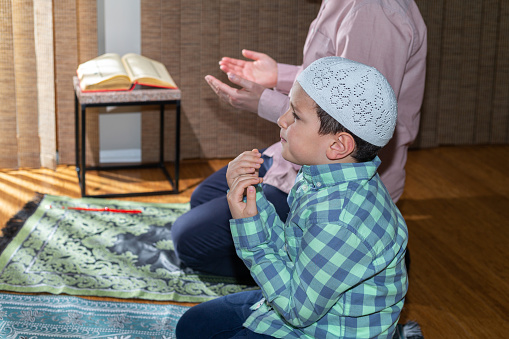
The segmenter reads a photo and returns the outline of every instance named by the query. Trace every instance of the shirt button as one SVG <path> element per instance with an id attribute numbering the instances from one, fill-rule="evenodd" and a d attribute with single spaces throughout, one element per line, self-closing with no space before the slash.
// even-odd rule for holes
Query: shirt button
<path id="1" fill-rule="evenodd" d="M 321 187 L 322 183 L 321 185 L 321 182 L 317 182 L 316 185 L 317 187 Z"/>

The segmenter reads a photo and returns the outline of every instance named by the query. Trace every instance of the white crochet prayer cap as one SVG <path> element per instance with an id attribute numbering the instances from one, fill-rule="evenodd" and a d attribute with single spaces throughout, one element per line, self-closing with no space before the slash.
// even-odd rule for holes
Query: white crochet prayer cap
<path id="1" fill-rule="evenodd" d="M 397 102 L 394 92 L 385 77 L 376 69 L 351 60 L 339 57 L 325 57 L 315 61 L 299 74 L 297 80 L 303 89 L 320 107 L 351 132 L 362 139 L 376 146 L 384 146 L 389 142 L 394 132 L 397 116 Z"/>

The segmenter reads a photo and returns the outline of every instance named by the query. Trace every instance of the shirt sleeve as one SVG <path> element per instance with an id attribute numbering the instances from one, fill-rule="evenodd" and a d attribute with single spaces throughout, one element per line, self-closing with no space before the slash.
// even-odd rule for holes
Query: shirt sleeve
<path id="1" fill-rule="evenodd" d="M 262 244 L 269 246 L 275 249 L 284 249 L 284 224 L 279 217 L 273 205 L 266 198 L 260 185 L 256 185 L 256 194 L 258 214 L 251 218 L 235 219 L 230 219 L 230 227 L 233 239 L 239 256 L 239 248 L 250 248 Z M 245 261 L 248 268 L 251 266 Z"/>
<path id="2" fill-rule="evenodd" d="M 276 90 L 285 94 L 289 94 L 290 91 L 297 76 L 302 70 L 302 66 L 291 65 L 287 64 L 278 63 L 278 77 L 277 81 Z"/>
<path id="3" fill-rule="evenodd" d="M 275 90 L 269 89 L 265 89 L 263 92 L 258 104 L 258 115 L 263 118 L 276 124 L 278 118 L 285 113 L 289 106 L 289 97 L 286 95 Z"/>
<path id="4" fill-rule="evenodd" d="M 288 95 L 298 74 L 302 69 L 302 67 L 293 65 L 278 63 L 278 79 L 276 87 L 273 89 L 265 89 L 260 99 L 258 107 L 258 115 L 263 118 L 272 122 L 276 123 L 278 118 L 285 113 L 289 106 L 289 99 Z"/>
<path id="5" fill-rule="evenodd" d="M 346 291 L 372 276 L 374 272 L 372 265 L 374 255 L 363 239 L 345 225 L 329 224 L 311 224 L 304 232 L 297 257 L 293 262 L 287 253 L 276 246 L 271 246 L 270 241 L 262 242 L 251 241 L 248 243 L 240 241 L 234 236 L 238 254 L 250 269 L 253 277 L 261 288 L 266 299 L 273 308 L 291 325 L 297 327 L 305 327 L 315 322 L 325 315 L 338 301 Z M 262 218 L 255 218 L 251 220 L 245 219 L 235 227 L 245 229 L 249 233 L 261 228 L 264 222 Z"/>

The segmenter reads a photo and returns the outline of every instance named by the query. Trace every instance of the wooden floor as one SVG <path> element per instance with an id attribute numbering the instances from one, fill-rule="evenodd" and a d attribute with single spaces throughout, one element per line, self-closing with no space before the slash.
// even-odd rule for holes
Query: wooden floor
<path id="1" fill-rule="evenodd" d="M 509 146 L 476 146 L 472 147 L 444 147 L 410 152 L 407 167 L 407 181 L 405 193 L 398 204 L 407 222 L 410 234 L 409 246 L 411 254 L 410 287 L 401 321 L 415 320 L 421 325 L 425 338 L 429 339 L 442 338 L 509 338 Z M 56 195 L 66 195 L 77 199 L 80 195 L 74 166 L 59 166 L 56 171 L 43 169 L 31 170 L 0 170 L 0 225 L 2 225 L 38 192 Z M 161 189 L 166 183 L 158 170 L 134 171 L 115 174 L 108 172 L 90 173 L 87 180 L 90 194 L 153 189 Z M 129 198 L 131 200 L 151 202 L 186 202 L 195 186 L 206 176 L 226 164 L 228 160 L 184 161 L 181 167 L 181 194 L 175 195 Z"/>

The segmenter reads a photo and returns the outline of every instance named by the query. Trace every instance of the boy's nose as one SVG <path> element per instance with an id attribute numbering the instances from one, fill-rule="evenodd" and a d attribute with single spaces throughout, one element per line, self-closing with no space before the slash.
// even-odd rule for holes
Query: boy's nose
<path id="1" fill-rule="evenodd" d="M 288 118 L 290 111 L 290 109 L 288 109 L 283 115 L 278 118 L 277 123 L 280 128 L 287 128 L 289 125 L 290 124 Z"/>

